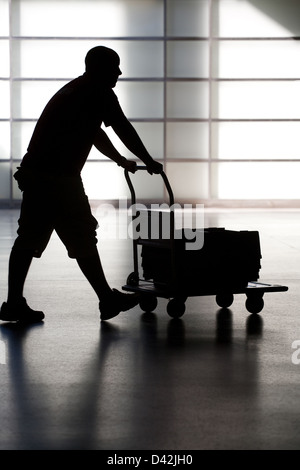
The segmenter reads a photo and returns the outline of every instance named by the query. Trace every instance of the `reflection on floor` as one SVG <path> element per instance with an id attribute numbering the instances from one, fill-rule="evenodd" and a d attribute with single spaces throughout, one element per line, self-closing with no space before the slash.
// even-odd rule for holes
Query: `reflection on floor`
<path id="1" fill-rule="evenodd" d="M 259 230 L 262 252 L 261 280 L 288 286 L 288 292 L 268 293 L 264 295 L 265 307 L 259 315 L 250 314 L 245 307 L 245 295 L 236 295 L 230 309 L 219 309 L 213 296 L 187 298 L 185 315 L 174 321 L 166 312 L 166 299 L 159 298 L 157 307 L 153 313 L 143 313 L 138 306 L 108 322 L 100 323 L 97 299 L 73 260 L 68 258 L 60 241 L 54 235 L 42 259 L 34 261 L 26 286 L 26 296 L 31 307 L 45 310 L 46 318 L 42 324 L 24 328 L 2 322 L 0 326 L 0 450 L 43 449 L 107 449 L 111 450 L 138 449 L 176 450 L 211 449 L 300 449 L 300 366 L 296 348 L 300 345 L 299 290 L 300 266 L 300 211 L 294 210 L 212 210 L 205 211 L 205 226 L 217 226 L 235 230 Z M 119 288 L 125 284 L 127 276 L 132 270 L 132 241 L 103 238 L 98 245 L 110 285 Z M 0 301 L 6 300 L 8 252 L 15 236 L 18 211 L 2 209 L 0 216 Z"/>

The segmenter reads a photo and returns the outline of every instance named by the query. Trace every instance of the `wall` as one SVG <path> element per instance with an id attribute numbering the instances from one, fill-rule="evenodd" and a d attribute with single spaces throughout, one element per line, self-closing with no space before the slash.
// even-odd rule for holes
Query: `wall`
<path id="1" fill-rule="evenodd" d="M 293 205 L 300 200 L 298 177 L 300 166 L 300 150 L 298 142 L 300 127 L 300 83 L 299 2 L 294 0 L 37 0 L 0 0 L 0 204 L 13 203 L 20 201 L 20 193 L 11 176 L 24 154 L 36 121 L 48 99 L 67 81 L 83 73 L 85 53 L 93 46 L 101 44 L 114 48 L 120 54 L 122 74 L 116 91 L 125 112 L 141 136 L 153 157 L 163 162 L 177 200 L 221 205 L 278 204 Z M 116 200 L 129 195 L 122 170 L 93 149 L 83 172 L 86 191 L 92 200 Z M 164 199 L 164 189 L 160 177 L 151 177 L 151 184 L 144 173 L 136 178 L 137 193 L 142 200 Z M 115 144 L 126 157 L 133 157 L 107 129 Z"/>

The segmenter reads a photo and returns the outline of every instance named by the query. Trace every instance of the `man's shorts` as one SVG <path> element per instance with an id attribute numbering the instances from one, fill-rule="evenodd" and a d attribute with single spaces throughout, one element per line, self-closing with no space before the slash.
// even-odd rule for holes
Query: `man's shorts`
<path id="1" fill-rule="evenodd" d="M 14 176 L 23 192 L 23 197 L 20 214 L 19 225 L 17 232 L 18 236 L 15 241 L 14 248 L 32 251 L 34 257 L 40 258 L 47 245 L 54 230 L 67 248 L 69 258 L 80 258 L 89 256 L 93 254 L 97 243 L 96 232 L 98 225 L 97 221 L 92 214 L 88 199 L 85 193 L 82 181 L 80 176 L 61 177 L 37 173 L 20 168 Z"/>

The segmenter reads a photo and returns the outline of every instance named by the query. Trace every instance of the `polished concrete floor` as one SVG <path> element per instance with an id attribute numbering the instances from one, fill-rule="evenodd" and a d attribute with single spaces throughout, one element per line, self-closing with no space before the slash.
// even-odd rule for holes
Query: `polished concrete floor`
<path id="1" fill-rule="evenodd" d="M 300 210 L 212 209 L 205 211 L 205 226 L 217 226 L 235 230 L 259 230 L 262 253 L 261 281 L 289 286 L 287 292 L 266 293 L 264 310 L 257 316 L 247 313 L 244 294 L 236 295 L 230 309 L 219 309 L 213 296 L 187 298 L 185 315 L 179 320 L 171 319 L 166 311 L 167 300 L 160 298 L 154 313 L 146 314 L 137 307 L 107 322 L 100 323 L 97 299 L 74 260 L 69 259 L 60 241 L 54 235 L 42 258 L 34 261 L 27 281 L 25 294 L 31 307 L 45 310 L 46 320 L 39 325 L 23 327 L 0 322 L 0 450 L 254 450 L 300 449 L 300 366 L 296 349 L 300 343 Z M 132 244 L 130 240 L 104 237 L 98 246 L 111 287 L 121 288 L 132 269 Z M 0 299 L 5 301 L 7 290 L 7 266 L 10 248 L 15 237 L 18 210 L 0 210 Z"/>

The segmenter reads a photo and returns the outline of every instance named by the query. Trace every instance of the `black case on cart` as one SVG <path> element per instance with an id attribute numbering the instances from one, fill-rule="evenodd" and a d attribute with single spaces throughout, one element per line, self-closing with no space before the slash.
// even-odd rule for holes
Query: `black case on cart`
<path id="1" fill-rule="evenodd" d="M 181 289 L 190 291 L 218 289 L 245 289 L 249 282 L 258 280 L 261 266 L 261 252 L 259 235 L 258 231 L 235 231 L 222 228 L 207 228 L 197 235 L 197 239 L 203 238 L 203 247 L 196 250 L 190 249 L 192 245 L 192 229 L 186 238 L 186 229 L 179 232 L 175 230 L 174 243 L 172 250 L 170 240 L 158 239 L 159 240 L 141 239 L 137 243 L 143 246 L 141 251 L 143 275 L 146 280 L 152 280 L 157 287 L 180 286 Z"/>

